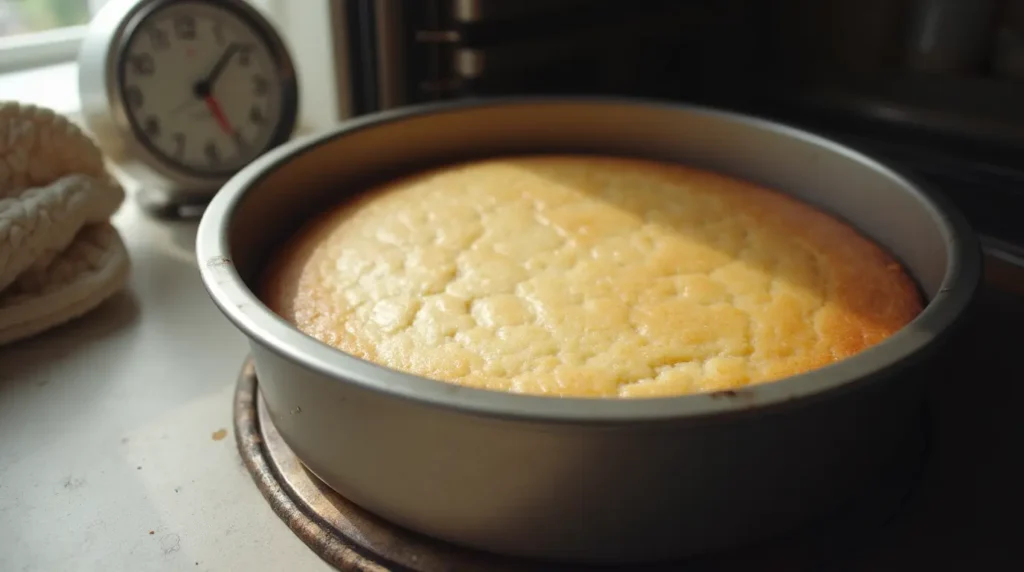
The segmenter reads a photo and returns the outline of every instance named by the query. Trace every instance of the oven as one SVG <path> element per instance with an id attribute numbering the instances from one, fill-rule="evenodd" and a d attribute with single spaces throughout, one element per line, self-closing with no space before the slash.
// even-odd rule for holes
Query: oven
<path id="1" fill-rule="evenodd" d="M 1017 221 L 1024 208 L 1024 0 L 644 0 L 630 3 L 604 0 L 522 0 L 515 2 L 472 0 L 334 0 L 330 7 L 339 117 L 346 118 L 436 100 L 524 94 L 605 94 L 680 101 L 744 112 L 790 123 L 847 143 L 914 175 L 955 201 L 982 238 L 986 256 L 986 281 L 973 320 L 953 348 L 947 367 L 933 375 L 920 463 L 908 481 L 875 489 L 868 496 L 880 501 L 871 516 L 841 517 L 842 526 L 808 531 L 796 541 L 734 556 L 769 563 L 797 551 L 818 564 L 808 569 L 781 564 L 776 569 L 879 570 L 915 568 L 995 570 L 1019 568 L 1024 559 L 1014 544 L 1021 527 L 1016 518 L 1024 507 L 1018 484 L 1024 480 L 1024 429 L 1014 405 L 1024 396 L 1024 366 L 1015 353 L 1024 323 L 1024 226 Z"/>

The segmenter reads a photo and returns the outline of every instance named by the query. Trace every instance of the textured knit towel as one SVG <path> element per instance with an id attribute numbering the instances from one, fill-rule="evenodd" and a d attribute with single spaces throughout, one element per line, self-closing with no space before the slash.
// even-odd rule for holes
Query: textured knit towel
<path id="1" fill-rule="evenodd" d="M 13 102 L 0 102 L 0 344 L 32 335 L 84 314 L 124 286 L 130 265 L 127 252 L 120 237 L 108 220 L 124 200 L 124 190 L 105 170 L 102 154 L 93 142 L 67 119 L 49 110 Z"/>

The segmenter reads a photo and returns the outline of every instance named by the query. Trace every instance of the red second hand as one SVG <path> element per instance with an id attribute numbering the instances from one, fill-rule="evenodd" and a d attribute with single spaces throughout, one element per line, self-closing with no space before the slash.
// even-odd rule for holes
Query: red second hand
<path id="1" fill-rule="evenodd" d="M 234 133 L 229 121 L 223 111 L 217 100 L 212 96 L 206 96 L 204 99 L 205 104 L 217 122 L 223 132 L 230 135 Z"/>

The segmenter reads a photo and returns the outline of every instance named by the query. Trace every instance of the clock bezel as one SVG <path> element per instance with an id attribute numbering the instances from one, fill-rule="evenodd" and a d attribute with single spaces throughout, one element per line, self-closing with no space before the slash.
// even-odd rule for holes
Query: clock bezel
<path id="1" fill-rule="evenodd" d="M 79 89 L 82 101 L 82 115 L 86 126 L 116 166 L 143 185 L 155 187 L 172 194 L 213 194 L 241 168 L 218 173 L 198 171 L 171 161 L 154 148 L 129 115 L 122 80 L 127 50 L 133 35 L 147 19 L 178 0 L 112 0 L 99 11 L 88 27 L 79 56 Z M 293 61 L 284 43 L 274 28 L 260 12 L 243 0 L 189 0 L 229 11 L 249 26 L 269 51 L 280 85 L 280 115 L 270 139 L 257 156 L 289 140 L 294 131 L 298 115 L 298 84 Z"/>

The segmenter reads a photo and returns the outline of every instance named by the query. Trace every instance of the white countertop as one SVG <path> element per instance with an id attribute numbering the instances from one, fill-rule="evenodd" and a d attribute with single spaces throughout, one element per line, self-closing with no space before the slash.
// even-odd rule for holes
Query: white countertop
<path id="1" fill-rule="evenodd" d="M 331 570 L 294 535 L 263 499 L 240 460 L 235 445 L 232 424 L 233 388 L 248 345 L 211 303 L 201 283 L 194 257 L 195 222 L 161 222 L 143 215 L 129 198 L 114 220 L 131 252 L 133 268 L 129 287 L 89 315 L 33 339 L 0 348 L 0 572 L 121 571 L 320 571 Z M 226 429 L 227 436 L 216 441 L 214 433 Z"/>

